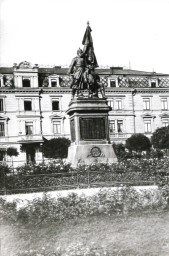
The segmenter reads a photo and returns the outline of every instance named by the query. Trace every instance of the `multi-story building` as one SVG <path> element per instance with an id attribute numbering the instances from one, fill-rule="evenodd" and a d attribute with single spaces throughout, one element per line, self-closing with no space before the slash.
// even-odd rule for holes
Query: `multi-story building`
<path id="1" fill-rule="evenodd" d="M 18 65 L 14 63 L 13 67 L 0 67 L 0 161 L 10 161 L 10 159 L 6 154 L 7 147 L 16 147 L 20 155 L 14 158 L 15 165 L 21 165 L 27 162 L 41 162 L 43 157 L 42 152 L 42 147 L 44 138 L 48 139 L 55 138 L 60 136 L 70 138 L 69 117 L 65 114 L 71 99 L 70 79 L 67 73 L 67 68 L 63 68 L 59 66 L 48 68 L 40 67 L 36 64 L 32 65 L 28 62 L 24 61 Z M 112 109 L 109 113 L 109 119 L 110 135 L 111 141 L 116 143 L 123 142 L 134 133 L 143 133 L 150 138 L 153 132 L 159 127 L 165 126 L 169 125 L 169 74 L 163 74 L 152 72 L 147 72 L 124 69 L 120 67 L 109 67 L 111 68 L 95 69 L 105 87 L 107 100 Z"/>

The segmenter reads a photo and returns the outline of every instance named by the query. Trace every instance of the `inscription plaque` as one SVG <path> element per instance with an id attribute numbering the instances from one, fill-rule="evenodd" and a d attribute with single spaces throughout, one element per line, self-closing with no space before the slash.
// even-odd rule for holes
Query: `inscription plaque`
<path id="1" fill-rule="evenodd" d="M 80 134 L 81 140 L 93 140 L 102 139 L 106 139 L 106 125 L 105 118 L 80 118 Z"/>

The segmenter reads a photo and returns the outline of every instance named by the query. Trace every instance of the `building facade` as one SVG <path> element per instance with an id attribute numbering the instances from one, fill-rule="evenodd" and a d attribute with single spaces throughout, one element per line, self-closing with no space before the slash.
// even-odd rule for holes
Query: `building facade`
<path id="1" fill-rule="evenodd" d="M 39 67 L 37 64 L 33 65 L 25 61 L 17 65 L 16 63 L 11 67 L 0 67 L 0 161 L 5 161 L 10 163 L 11 159 L 7 156 L 6 151 L 8 147 L 16 147 L 19 155 L 13 158 L 15 166 L 22 165 L 26 163 L 39 162 L 43 160 L 42 150 L 44 138 L 49 139 L 59 137 L 65 137 L 70 138 L 70 126 L 68 117 L 66 111 L 71 100 L 70 78 L 67 74 L 68 69 L 57 66 L 50 68 Z M 120 67 L 111 67 L 106 69 L 96 69 L 101 81 L 105 88 L 107 100 L 112 109 L 109 113 L 109 120 L 110 136 L 111 142 L 120 143 L 125 143 L 125 140 L 135 133 L 143 133 L 150 138 L 153 132 L 160 127 L 169 125 L 169 74 L 163 74 L 152 72 L 147 72 L 124 69 Z"/>

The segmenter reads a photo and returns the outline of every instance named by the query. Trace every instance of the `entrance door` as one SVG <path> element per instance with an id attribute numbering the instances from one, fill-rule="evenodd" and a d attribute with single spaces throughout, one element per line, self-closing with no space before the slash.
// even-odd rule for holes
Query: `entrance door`
<path id="1" fill-rule="evenodd" d="M 2 149 L 2 151 L 0 148 L 0 162 L 5 160 L 6 151 Z"/>
<path id="2" fill-rule="evenodd" d="M 33 146 L 26 149 L 26 156 L 27 164 L 35 164 L 35 149 Z"/>

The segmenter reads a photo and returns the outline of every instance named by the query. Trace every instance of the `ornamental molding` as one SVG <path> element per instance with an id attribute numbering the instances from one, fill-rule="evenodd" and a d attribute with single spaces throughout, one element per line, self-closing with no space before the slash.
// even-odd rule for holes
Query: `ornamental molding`
<path id="1" fill-rule="evenodd" d="M 37 95 L 32 94 L 34 95 L 31 94 L 27 94 L 25 95 L 15 95 L 16 98 L 31 98 L 29 97 L 33 98 L 31 97 L 38 98 L 41 96 Z"/>
<path id="2" fill-rule="evenodd" d="M 33 67 L 31 63 L 27 61 L 25 61 L 21 62 L 18 66 L 18 69 L 32 69 Z"/>
<path id="3" fill-rule="evenodd" d="M 150 113 L 146 113 L 140 116 L 144 119 L 147 118 L 154 118 L 152 119 L 156 118 L 156 116 Z"/>
<path id="4" fill-rule="evenodd" d="M 39 115 L 25 115 L 27 114 L 23 115 L 25 114 L 19 114 L 21 115 L 16 115 L 17 118 L 26 118 L 24 119 L 31 118 L 39 118 L 43 116 Z"/>
<path id="5" fill-rule="evenodd" d="M 40 88 L 42 87 L 25 89 L 21 88 L 12 88 L 2 87 L 0 89 L 0 94 L 1 92 L 6 93 L 28 93 L 33 92 L 46 93 L 50 94 L 51 93 L 60 93 L 62 94 L 71 93 L 71 89 L 70 88 L 65 86 L 66 87 L 59 87 L 53 88 L 55 87 L 49 88 Z M 105 88 L 106 94 L 109 93 L 112 95 L 112 93 L 130 93 L 130 95 L 133 91 L 135 89 L 137 90 L 136 95 L 140 93 L 147 94 L 145 93 L 154 94 L 161 93 L 165 93 L 169 94 L 169 88 L 148 88 L 130 88 L 126 87 L 124 88 L 120 87 L 116 88 L 109 88 L 107 87 Z M 110 95 L 105 95 L 108 96 Z M 167 94 L 166 96 L 168 96 Z"/>
<path id="6" fill-rule="evenodd" d="M 137 93 L 135 94 L 140 93 L 169 93 L 169 88 L 152 88 L 154 89 L 150 88 L 135 88 L 137 89 Z"/>
<path id="7" fill-rule="evenodd" d="M 55 89 L 54 91 L 52 87 L 52 91 L 51 89 L 47 90 L 45 90 L 47 89 L 43 90 L 43 93 L 49 94 L 54 93 L 66 94 L 68 94 L 66 93 L 71 94 L 71 89 L 66 88 L 65 90 L 61 89 L 62 90 Z"/>
<path id="8" fill-rule="evenodd" d="M 58 113 L 56 114 L 54 114 L 50 116 L 49 115 L 50 119 L 64 119 L 66 117 L 62 114 Z"/>
<path id="9" fill-rule="evenodd" d="M 18 88 L 0 88 L 0 94 L 3 93 L 18 93 L 16 94 L 21 93 L 25 94 L 28 93 L 40 93 L 42 92 L 42 88 L 32 88 L 28 89 Z"/>
<path id="10" fill-rule="evenodd" d="M 10 118 L 8 116 L 1 114 L 0 115 L 0 120 L 4 120 L 8 121 Z"/>
<path id="11" fill-rule="evenodd" d="M 101 147 L 95 146 L 91 148 L 90 151 L 89 155 L 86 157 L 96 157 L 94 158 L 99 157 L 105 157 L 105 154 L 103 153 L 102 152 L 100 148 Z"/>
<path id="12" fill-rule="evenodd" d="M 52 98 L 52 99 L 64 97 L 62 95 L 58 94 L 53 94 L 48 96 Z"/>
<path id="13" fill-rule="evenodd" d="M 29 90 L 18 90 L 18 88 L 12 88 L 14 89 L 8 88 L 9 89 L 5 88 L 0 88 L 0 94 L 3 93 L 9 94 L 10 93 L 23 93 L 25 94 L 34 93 L 36 92 L 40 94 L 44 93 L 49 94 L 53 94 L 51 93 L 56 94 L 54 93 L 63 94 L 71 94 L 71 89 L 67 88 L 63 89 L 63 87 L 53 89 L 53 86 L 52 89 L 50 87 L 49 90 L 43 88 L 42 90 L 42 88 Z"/>
<path id="14" fill-rule="evenodd" d="M 52 79 L 53 78 L 59 78 L 61 76 L 57 74 L 52 74 L 47 77 Z"/>
<path id="15" fill-rule="evenodd" d="M 158 115 L 162 118 L 169 118 L 169 113 L 165 112 L 165 113 Z"/>

